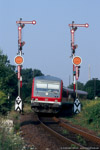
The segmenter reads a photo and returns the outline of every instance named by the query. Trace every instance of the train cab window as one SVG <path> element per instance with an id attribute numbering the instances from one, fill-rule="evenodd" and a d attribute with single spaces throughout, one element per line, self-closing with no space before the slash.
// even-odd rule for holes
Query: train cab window
<path id="1" fill-rule="evenodd" d="M 60 95 L 60 83 L 58 82 L 42 81 L 37 81 L 35 82 L 34 91 L 34 96 L 44 96 L 44 97 L 48 95 L 48 97 L 59 97 Z"/>
<path id="2" fill-rule="evenodd" d="M 48 91 L 56 93 L 58 93 L 60 89 L 60 85 L 58 84 L 48 84 Z"/>
<path id="3" fill-rule="evenodd" d="M 47 84 L 45 83 L 37 83 L 36 85 L 36 89 L 37 93 L 39 91 L 47 91 Z"/>

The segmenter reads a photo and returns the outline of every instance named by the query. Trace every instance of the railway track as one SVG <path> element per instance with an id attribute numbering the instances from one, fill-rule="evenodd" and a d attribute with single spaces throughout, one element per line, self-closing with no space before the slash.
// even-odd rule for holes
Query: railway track
<path id="1" fill-rule="evenodd" d="M 38 119 L 37 115 L 32 113 L 28 113 L 30 114 L 21 115 L 20 121 L 21 125 L 20 132 L 21 130 L 21 136 L 22 136 L 24 140 L 26 145 L 26 149 L 28 148 L 32 149 L 30 148 L 34 147 L 34 149 L 39 150 L 58 150 L 69 149 L 77 149 L 75 148 L 79 149 L 80 146 L 75 147 L 77 146 L 73 145 L 76 143 L 70 144 L 69 143 L 65 141 L 60 138 L 57 137 L 52 135 L 52 134 L 48 132 L 48 130 L 43 127 L 41 123 Z M 48 118 L 48 116 L 45 121 L 45 123 L 53 124 L 57 124 L 57 123 L 53 121 L 51 117 Z M 42 121 L 43 123 L 43 119 L 42 117 Z M 55 126 L 57 129 L 56 125 Z M 57 126 L 60 128 L 58 125 Z"/>
<path id="2" fill-rule="evenodd" d="M 39 120 L 42 126 L 52 134 L 58 138 L 59 138 L 60 141 L 62 141 L 67 144 L 67 147 L 65 146 L 61 148 L 64 149 L 70 148 L 71 150 L 71 148 L 74 149 L 82 149 L 87 150 L 88 148 L 82 145 L 77 142 L 75 142 L 74 137 L 75 139 L 75 134 L 71 133 L 70 135 L 70 139 L 69 137 L 66 137 L 68 136 L 64 134 L 64 130 L 61 126 L 60 127 L 58 122 L 56 119 L 56 123 L 54 120 L 55 118 L 48 117 L 50 118 L 46 117 L 43 117 L 39 116 Z"/>
<path id="3" fill-rule="evenodd" d="M 43 117 L 39 116 L 39 121 L 40 121 L 42 126 L 51 133 L 64 142 L 69 144 L 70 146 L 74 145 L 75 147 L 75 149 L 100 149 L 100 138 L 91 134 L 88 133 L 76 128 L 63 122 L 62 120 L 55 117 L 51 118 Z"/>
<path id="4" fill-rule="evenodd" d="M 22 136 L 25 140 L 28 145 L 30 146 L 34 145 L 37 149 L 37 150 L 43 150 L 47 148 L 50 150 L 54 149 L 58 150 L 69 149 L 84 149 L 82 150 L 89 149 L 100 149 L 100 140 L 98 137 L 91 135 L 94 138 L 89 138 L 90 134 L 87 136 L 88 133 L 84 133 L 81 131 L 76 131 L 79 129 L 74 129 L 74 127 L 69 127 L 69 124 L 64 123 L 62 120 L 55 117 L 41 116 L 33 115 L 33 113 L 30 114 L 22 115 L 21 120 L 21 126 Z M 88 139 L 86 138 L 89 137 Z M 42 146 L 42 149 L 41 148 Z"/>
<path id="5" fill-rule="evenodd" d="M 73 132 L 74 133 L 78 134 L 82 136 L 88 140 L 92 141 L 94 143 L 98 144 L 99 148 L 100 146 L 100 138 L 96 136 L 86 132 L 77 128 L 73 126 L 68 124 L 67 122 L 67 124 L 61 119 L 59 119 L 55 117 L 53 118 L 57 123 L 58 121 L 58 124 L 68 130 Z"/>

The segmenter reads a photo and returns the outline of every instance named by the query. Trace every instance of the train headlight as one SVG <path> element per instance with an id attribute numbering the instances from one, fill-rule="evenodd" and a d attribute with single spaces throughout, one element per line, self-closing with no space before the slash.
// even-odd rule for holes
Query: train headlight
<path id="1" fill-rule="evenodd" d="M 58 100 L 55 100 L 55 102 L 58 102 Z"/>
<path id="2" fill-rule="evenodd" d="M 47 97 L 48 93 L 48 92 L 46 92 L 45 94 Z"/>
<path id="3" fill-rule="evenodd" d="M 36 98 L 35 101 L 38 101 L 38 98 Z"/>

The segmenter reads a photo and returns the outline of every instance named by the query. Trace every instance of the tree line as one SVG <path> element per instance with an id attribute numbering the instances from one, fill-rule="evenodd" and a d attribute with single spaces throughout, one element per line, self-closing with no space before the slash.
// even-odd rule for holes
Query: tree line
<path id="1" fill-rule="evenodd" d="M 77 82 L 77 86 L 78 88 L 76 89 L 81 90 L 88 92 L 87 99 L 91 99 L 89 100 L 93 99 L 97 99 L 95 98 L 100 97 L 100 80 L 98 78 L 94 78 L 88 81 L 84 84 L 80 82 Z M 69 85 L 68 87 L 73 89 L 73 84 Z"/>
<path id="2" fill-rule="evenodd" d="M 6 113 L 11 109 L 15 102 L 15 100 L 18 95 L 18 81 L 17 77 L 16 66 L 11 64 L 10 65 L 10 60 L 9 60 L 7 55 L 4 55 L 2 50 L 0 50 L 0 113 L 6 114 L 4 113 Z M 27 102 L 28 101 L 30 102 L 31 97 L 31 93 L 32 81 L 35 76 L 39 76 L 44 74 L 39 70 L 37 69 L 32 69 L 26 68 L 28 69 L 23 69 L 21 70 L 21 74 L 23 78 L 23 85 L 21 90 L 22 96 L 22 100 Z"/>
<path id="3" fill-rule="evenodd" d="M 10 63 L 10 59 L 9 61 L 8 56 L 3 54 L 3 51 L 0 50 L 0 112 L 5 113 L 11 109 L 12 105 L 14 105 L 16 97 L 18 96 L 18 85 L 17 87 L 18 82 L 16 68 L 17 67 L 11 64 Z M 35 76 L 39 76 L 44 75 L 41 71 L 37 69 L 27 68 L 21 70 L 21 74 L 23 79 L 22 80 L 22 86 L 21 93 L 22 93 L 21 97 L 24 102 L 29 102 L 30 104 L 31 94 L 32 81 Z M 96 78 L 93 79 L 86 82 L 88 83 L 84 84 L 78 81 L 78 88 L 79 90 L 83 90 L 88 92 L 88 99 L 93 99 L 97 96 L 98 97 L 100 97 L 100 80 L 99 80 Z M 73 84 L 72 83 L 69 87 L 69 88 L 73 88 Z"/>

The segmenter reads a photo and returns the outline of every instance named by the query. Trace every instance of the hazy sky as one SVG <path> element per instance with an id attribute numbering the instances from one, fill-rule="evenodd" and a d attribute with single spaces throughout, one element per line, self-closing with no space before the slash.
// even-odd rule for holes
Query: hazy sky
<path id="1" fill-rule="evenodd" d="M 96 78 L 100 79 L 100 38 L 100 0 L 0 0 L 0 49 L 2 49 L 4 53 L 8 55 L 9 60 L 14 66 L 14 58 L 18 50 L 18 28 L 16 23 L 21 17 L 23 21 L 29 21 L 36 20 L 38 24 L 34 25 L 26 25 L 22 30 L 22 40 L 26 42 L 23 48 L 24 57 L 24 61 L 23 68 L 28 68 L 39 69 L 46 75 L 50 75 L 55 76 L 61 78 L 66 86 L 69 84 L 69 76 L 71 76 L 71 84 L 72 82 L 72 60 L 70 57 L 71 53 L 71 49 L 70 45 L 71 39 L 70 29 L 68 24 L 73 22 L 74 20 L 76 24 L 81 24 L 88 23 L 90 28 L 79 28 L 75 33 L 75 44 L 78 44 L 78 48 L 76 50 L 76 55 L 80 56 L 82 59 L 79 81 L 84 83 L 88 82 L 89 66 L 90 63 L 90 68 L 91 78 Z"/>

